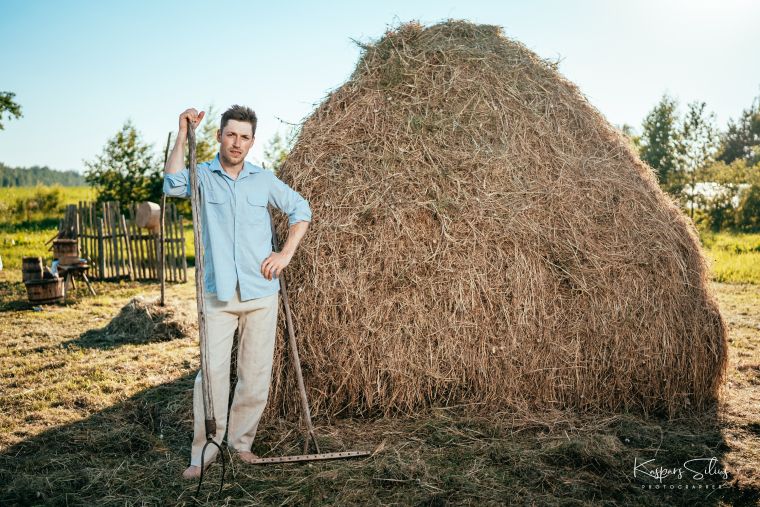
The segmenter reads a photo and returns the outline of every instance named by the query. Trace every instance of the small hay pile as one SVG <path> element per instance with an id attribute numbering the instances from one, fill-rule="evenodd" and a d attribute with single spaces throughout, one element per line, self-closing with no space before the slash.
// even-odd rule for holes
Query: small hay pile
<path id="1" fill-rule="evenodd" d="M 165 306 L 161 307 L 158 300 L 151 300 L 138 296 L 129 301 L 120 311 L 118 315 L 101 331 L 101 338 L 114 343 L 140 343 L 166 341 L 189 336 L 193 331 L 197 336 L 197 317 L 183 306 L 167 302 Z"/>
<path id="2" fill-rule="evenodd" d="M 705 409 L 715 401 L 726 365 L 726 330 L 709 288 L 708 273 L 694 227 L 660 189 L 651 169 L 641 162 L 627 141 L 553 65 L 502 33 L 498 27 L 450 21 L 427 28 L 409 22 L 366 47 L 351 79 L 328 96 L 306 121 L 280 175 L 311 202 L 315 219 L 287 274 L 313 413 L 324 416 L 411 413 L 432 405 L 471 405 L 474 410 L 520 407 L 676 414 L 686 409 Z M 293 377 L 279 350 L 272 401 L 281 413 L 298 413 Z"/>

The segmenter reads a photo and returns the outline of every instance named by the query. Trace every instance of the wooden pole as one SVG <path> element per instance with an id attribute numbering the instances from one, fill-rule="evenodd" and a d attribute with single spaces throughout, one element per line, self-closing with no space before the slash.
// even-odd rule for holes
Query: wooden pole
<path id="1" fill-rule="evenodd" d="M 129 236 L 124 215 L 120 213 L 120 224 L 125 240 L 125 248 L 127 256 L 127 264 L 129 275 L 130 281 L 135 281 L 135 275 L 134 271 L 133 258 L 131 249 L 131 245 Z"/>
<path id="2" fill-rule="evenodd" d="M 99 276 L 101 280 L 105 280 L 105 264 L 104 249 L 103 226 L 103 219 L 98 217 L 97 222 L 98 246 L 98 264 Z"/>
<path id="3" fill-rule="evenodd" d="M 180 219 L 175 205 L 173 204 L 172 208 L 173 220 L 173 251 L 174 259 L 175 281 L 180 282 L 185 281 L 182 272 L 182 264 L 180 256 L 182 254 L 181 247 L 184 240 L 180 226 Z"/>
<path id="4" fill-rule="evenodd" d="M 168 207 L 166 218 L 168 218 L 168 222 L 166 226 L 166 231 L 168 235 L 167 242 L 168 253 L 166 257 L 166 262 L 168 266 L 169 278 L 176 283 L 178 280 L 176 269 L 176 248 L 175 239 L 176 235 L 175 232 L 176 224 L 175 207 L 173 203 L 170 203 Z"/>
<path id="5" fill-rule="evenodd" d="M 112 256 L 110 250 L 110 245 L 111 245 L 108 227 L 108 203 L 103 201 L 101 208 L 102 215 L 101 219 L 103 226 L 103 234 L 104 232 L 103 243 L 104 249 L 103 249 L 105 264 L 104 262 L 105 269 L 104 278 L 110 278 L 113 270 L 111 264 Z"/>
<path id="6" fill-rule="evenodd" d="M 137 278 L 141 280 L 145 279 L 144 270 L 143 259 L 141 245 L 141 241 L 137 227 L 133 220 L 130 220 L 129 224 L 131 233 L 131 240 L 133 247 L 133 253 L 135 257 L 135 266 L 137 274 Z"/>
<path id="7" fill-rule="evenodd" d="M 160 291 L 160 306 L 165 306 L 165 262 L 164 241 L 166 194 L 162 192 L 160 207 L 160 221 L 159 234 L 158 255 Z M 164 169 L 165 169 L 168 156 L 171 137 L 171 132 L 169 132 L 165 149 L 164 164 Z"/>
<path id="8" fill-rule="evenodd" d="M 212 441 L 216 433 L 216 425 L 208 366 L 208 359 L 209 351 L 208 347 L 205 302 L 204 269 L 204 256 L 202 240 L 201 212 L 200 208 L 201 198 L 196 165 L 196 142 L 193 122 L 188 120 L 189 169 L 191 186 L 191 203 L 195 244 L 196 269 L 195 273 L 196 299 L 199 324 L 199 336 L 205 423 L 205 427 L 207 440 Z M 201 463 L 201 468 L 205 464 Z"/>
<path id="9" fill-rule="evenodd" d="M 90 243 L 90 248 L 95 275 L 95 279 L 99 278 L 103 275 L 99 271 L 98 261 L 99 255 L 97 252 L 97 240 L 96 236 L 97 232 L 96 227 L 97 227 L 95 217 L 95 205 L 88 201 L 88 222 L 89 230 L 91 235 L 89 243 Z"/>
<path id="10" fill-rule="evenodd" d="M 110 208 L 109 219 L 112 237 L 114 256 L 114 261 L 116 272 L 116 277 L 121 278 L 121 265 L 120 244 L 118 236 L 119 226 L 118 227 L 117 215 L 119 206 L 117 202 L 112 202 Z"/>

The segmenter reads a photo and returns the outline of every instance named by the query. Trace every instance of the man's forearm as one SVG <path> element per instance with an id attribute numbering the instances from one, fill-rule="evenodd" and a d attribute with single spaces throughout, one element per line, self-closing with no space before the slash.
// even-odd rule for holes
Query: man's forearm
<path id="1" fill-rule="evenodd" d="M 187 134 L 180 131 L 173 148 L 167 160 L 165 167 L 165 172 L 169 174 L 173 174 L 178 172 L 185 168 L 184 157 L 184 152 Z"/>
<path id="2" fill-rule="evenodd" d="M 305 221 L 301 221 L 296 223 L 289 227 L 288 236 L 286 241 L 282 249 L 282 253 L 292 257 L 296 250 L 301 240 L 304 236 L 309 226 L 309 222 Z"/>

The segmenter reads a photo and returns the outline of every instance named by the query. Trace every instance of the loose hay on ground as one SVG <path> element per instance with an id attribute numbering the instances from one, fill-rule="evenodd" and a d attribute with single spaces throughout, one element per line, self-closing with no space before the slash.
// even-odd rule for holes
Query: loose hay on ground
<path id="1" fill-rule="evenodd" d="M 197 334 L 197 317 L 185 305 L 168 302 L 162 307 L 157 300 L 137 296 L 128 302 L 108 325 L 98 332 L 104 340 L 115 342 L 133 342 L 138 343 L 164 341 L 191 336 L 191 332 Z"/>

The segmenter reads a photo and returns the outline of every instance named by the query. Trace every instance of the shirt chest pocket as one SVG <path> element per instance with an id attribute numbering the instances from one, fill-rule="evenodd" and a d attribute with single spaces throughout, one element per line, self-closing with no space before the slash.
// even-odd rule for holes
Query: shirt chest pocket
<path id="1" fill-rule="evenodd" d="M 244 214 L 243 219 L 246 224 L 255 225 L 261 225 L 268 224 L 268 220 L 269 216 L 267 207 L 268 203 L 267 196 L 258 194 L 250 194 L 246 196 L 246 202 L 244 208 Z"/>
<path id="2" fill-rule="evenodd" d="M 220 192 L 210 192 L 202 197 L 205 202 L 205 207 L 209 216 L 220 220 L 224 220 L 226 216 L 229 216 L 229 211 L 228 196 Z"/>

